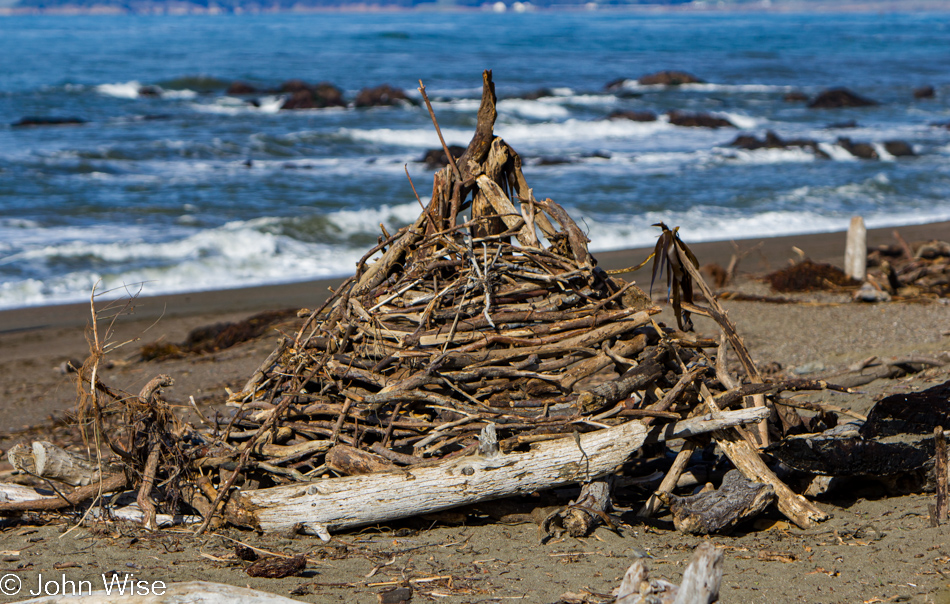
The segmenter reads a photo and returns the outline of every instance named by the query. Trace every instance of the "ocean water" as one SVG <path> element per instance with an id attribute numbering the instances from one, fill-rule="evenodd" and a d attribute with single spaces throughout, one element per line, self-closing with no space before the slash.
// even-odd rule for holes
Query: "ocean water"
<path id="1" fill-rule="evenodd" d="M 268 90 L 291 78 L 335 83 L 351 101 L 361 88 L 388 83 L 418 99 L 418 79 L 424 81 L 448 143 L 466 144 L 472 134 L 483 69 L 492 68 L 500 102 L 496 131 L 524 157 L 526 177 L 538 196 L 555 198 L 587 230 L 593 251 L 652 245 L 657 221 L 679 226 L 686 242 L 840 230 L 858 213 L 873 227 L 950 220 L 950 129 L 933 125 L 950 122 L 950 14 L 828 15 L 542 12 L 497 14 L 488 12 L 207 16 L 0 17 L 0 308 L 86 300 L 95 284 L 116 296 L 216 289 L 351 274 L 356 260 L 375 242 L 382 222 L 390 231 L 415 219 L 419 212 L 405 169 L 425 200 L 433 174 L 418 159 L 439 143 L 424 107 L 280 111 L 280 94 L 227 97 L 225 87 L 237 79 Z M 787 92 L 816 93 L 840 85 L 881 103 L 874 107 L 817 111 L 783 99 Z M 762 137 L 768 129 L 786 138 L 814 138 L 831 158 L 800 149 L 740 150 L 728 145 L 739 133 Z M 738 129 L 674 127 L 663 114 L 671 110 L 704 112 L 729 119 Z M 665 69 L 687 70 L 710 83 L 671 88 L 639 86 L 638 76 Z M 859 160 L 835 143 L 841 135 L 876 146 L 882 159 Z M 82 125 L 18 128 L 10 125 L 27 116 L 84 119 Z M 617 110 L 650 110 L 662 116 L 655 122 L 611 121 L 604 118 Z M 909 142 L 917 157 L 891 157 L 881 146 L 892 139 Z M 915 100 L 912 90 L 923 85 L 935 86 L 935 98 Z M 553 95 L 529 101 L 519 97 L 546 87 Z M 620 90 L 606 91 L 607 82 L 628 79 Z M 157 87 L 158 95 L 141 96 L 141 86 Z"/>

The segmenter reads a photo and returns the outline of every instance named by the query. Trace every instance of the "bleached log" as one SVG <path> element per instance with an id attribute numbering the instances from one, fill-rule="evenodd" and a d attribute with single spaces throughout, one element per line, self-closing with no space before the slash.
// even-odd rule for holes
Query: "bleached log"
<path id="1" fill-rule="evenodd" d="M 21 444 L 10 449 L 7 453 L 8 461 L 18 470 L 40 477 L 64 483 L 73 486 L 85 486 L 99 479 L 99 470 L 97 465 L 80 456 L 65 450 L 47 441 L 33 441 L 31 448 Z"/>
<path id="2" fill-rule="evenodd" d="M 219 604 L 288 604 L 302 602 L 271 593 L 224 584 L 201 581 L 196 581 L 166 584 L 162 582 L 149 581 L 142 585 L 139 577 L 130 578 L 125 585 L 125 594 L 119 595 L 119 587 L 124 579 L 119 575 L 113 584 L 109 584 L 110 577 L 106 577 L 105 581 L 112 589 L 111 595 L 104 589 L 92 591 L 92 587 L 103 587 L 102 579 L 85 582 L 74 581 L 76 595 L 72 595 L 72 587 L 69 594 L 42 597 L 20 601 L 14 604 Z M 129 583 L 136 589 L 130 595 Z M 91 584 L 90 591 L 86 591 L 86 584 Z"/>
<path id="3" fill-rule="evenodd" d="M 265 532 L 283 531 L 301 522 L 305 531 L 328 539 L 330 531 L 380 523 L 484 501 L 592 480 L 612 473 L 646 442 L 688 437 L 724 427 L 759 421 L 769 413 L 764 407 L 725 412 L 718 418 L 695 418 L 667 426 L 648 427 L 636 420 L 610 428 L 541 443 L 529 452 L 501 454 L 491 448 L 476 454 L 426 465 L 359 476 L 351 476 L 243 492 L 239 503 Z"/>

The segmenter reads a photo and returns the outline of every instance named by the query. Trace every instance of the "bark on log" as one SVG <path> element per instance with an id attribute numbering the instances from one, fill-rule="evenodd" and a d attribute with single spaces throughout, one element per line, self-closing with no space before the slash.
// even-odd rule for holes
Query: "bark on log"
<path id="1" fill-rule="evenodd" d="M 610 474 L 647 441 L 690 436 L 728 425 L 760 421 L 768 411 L 764 409 L 744 409 L 725 413 L 715 421 L 705 418 L 679 422 L 675 427 L 650 429 L 636 420 L 611 428 L 539 444 L 529 452 L 491 455 L 475 454 L 426 465 L 362 476 L 353 476 L 241 493 L 240 504 L 265 532 L 283 531 L 300 522 L 306 532 L 329 538 L 329 531 L 380 523 L 417 515 L 449 509 L 457 506 L 592 480 Z"/>
<path id="2" fill-rule="evenodd" d="M 337 444 L 326 453 L 325 460 L 327 467 L 343 475 L 358 475 L 390 470 L 396 468 L 392 462 L 378 455 L 349 446 Z"/>

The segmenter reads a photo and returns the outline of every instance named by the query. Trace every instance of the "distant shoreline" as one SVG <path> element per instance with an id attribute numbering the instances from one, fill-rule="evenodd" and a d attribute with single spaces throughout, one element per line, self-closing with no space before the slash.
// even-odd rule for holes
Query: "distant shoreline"
<path id="1" fill-rule="evenodd" d="M 795 0 L 762 0 L 757 2 L 727 3 L 715 0 L 702 0 L 681 4 L 649 4 L 603 5 L 592 3 L 564 4 L 549 6 L 539 6 L 509 0 L 505 2 L 508 12 L 525 12 L 524 7 L 517 11 L 510 8 L 515 4 L 528 6 L 527 12 L 617 12 L 647 14 L 719 14 L 742 13 L 804 14 L 809 13 L 849 14 L 950 12 L 950 0 L 870 0 L 850 2 Z M 302 6 L 298 4 L 288 8 L 254 5 L 244 7 L 208 6 L 175 0 L 168 2 L 134 2 L 135 7 L 106 4 L 81 5 L 67 4 L 51 7 L 32 7 L 2 6 L 4 2 L 0 0 L 0 17 L 33 16 L 119 16 L 124 15 L 151 16 L 297 14 L 344 13 L 438 12 L 491 12 L 495 2 L 487 1 L 478 6 L 451 6 L 433 2 L 424 2 L 411 6 L 380 3 L 355 3 L 331 6 Z"/>

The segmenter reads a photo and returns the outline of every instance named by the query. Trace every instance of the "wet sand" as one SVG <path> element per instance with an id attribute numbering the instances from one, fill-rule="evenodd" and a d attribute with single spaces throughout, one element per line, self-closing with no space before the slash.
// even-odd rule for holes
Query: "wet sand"
<path id="1" fill-rule="evenodd" d="M 644 525 L 622 510 L 622 537 L 602 527 L 586 539 L 539 543 L 535 524 L 506 525 L 473 513 L 460 526 L 445 524 L 451 516 L 433 517 L 338 535 L 328 547 L 314 537 L 264 536 L 233 529 L 197 539 L 181 528 L 151 535 L 131 525 L 104 525 L 65 532 L 76 520 L 67 516 L 42 528 L 0 520 L 0 575 L 15 573 L 32 590 L 37 576 L 91 580 L 99 588 L 102 574 L 112 570 L 135 573 L 136 578 L 167 581 L 203 579 L 257 588 L 311 602 L 377 602 L 376 593 L 388 586 L 376 584 L 410 579 L 417 601 L 474 602 L 513 600 L 554 603 L 566 592 L 604 602 L 635 556 L 649 554 L 648 565 L 656 575 L 678 582 L 691 549 L 702 540 L 675 532 L 668 516 Z M 721 602 L 950 602 L 950 535 L 946 526 L 931 528 L 927 510 L 932 494 L 889 496 L 883 486 L 871 482 L 818 503 L 835 518 L 806 531 L 789 526 L 775 513 L 733 535 L 708 538 L 726 551 Z M 118 315 L 109 340 L 120 345 L 108 355 L 113 365 L 102 373 L 105 382 L 133 393 L 159 372 L 170 374 L 176 380 L 165 396 L 184 410 L 189 396 L 212 408 L 226 398 L 225 388 L 239 389 L 275 344 L 276 333 L 213 355 L 161 362 L 138 362 L 138 346 L 156 340 L 179 342 L 195 327 L 244 318 L 258 311 L 318 306 L 334 280 L 276 286 L 135 299 L 133 313 Z M 759 364 L 777 362 L 784 368 L 809 375 L 826 375 L 875 354 L 885 358 L 940 354 L 950 348 L 950 306 L 938 302 L 865 305 L 831 299 L 824 305 L 781 305 L 758 302 L 729 302 L 725 304 Z M 67 359 L 81 359 L 89 352 L 84 333 L 89 304 L 0 311 L 0 398 L 4 420 L 0 425 L 0 450 L 42 433 L 52 417 L 62 416 L 75 402 L 73 378 L 54 369 Z M 765 239 L 736 242 L 741 250 L 755 249 L 740 264 L 742 287 L 759 292 L 763 286 L 750 278 L 786 265 L 795 245 L 814 260 L 842 264 L 843 233 Z M 277 580 L 249 578 L 234 558 L 231 538 L 283 554 L 307 553 L 312 562 L 303 576 Z M 865 410 L 881 395 L 926 388 L 950 380 L 950 369 L 944 366 L 897 380 L 877 380 L 854 395 L 835 395 L 834 403 Z M 691 245 L 702 263 L 728 264 L 735 247 L 729 241 Z M 950 239 L 950 223 L 898 228 L 906 240 Z M 648 250 L 596 254 L 602 268 L 613 269 L 641 262 Z M 869 232 L 869 245 L 893 242 L 892 228 Z M 619 506 L 636 508 L 643 493 L 625 492 L 618 496 Z M 712 336 L 717 327 L 700 317 L 696 330 Z M 648 289 L 650 274 L 644 269 L 632 278 Z M 10 468 L 0 463 L 0 481 Z"/>

